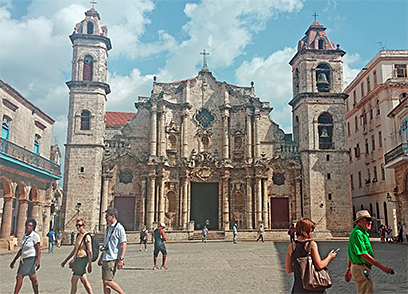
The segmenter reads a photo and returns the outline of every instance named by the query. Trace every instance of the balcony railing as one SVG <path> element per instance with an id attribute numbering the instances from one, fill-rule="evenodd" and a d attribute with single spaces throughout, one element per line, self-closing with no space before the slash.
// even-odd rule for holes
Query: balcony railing
<path id="1" fill-rule="evenodd" d="M 385 164 L 386 164 L 394 160 L 403 155 L 408 155 L 408 143 L 403 143 L 401 144 L 385 154 Z"/>
<path id="2" fill-rule="evenodd" d="M 35 153 L 20 146 L 10 141 L 0 137 L 0 152 L 10 157 L 18 160 L 28 164 L 34 167 L 41 169 L 58 176 L 61 176 L 60 165 Z"/>

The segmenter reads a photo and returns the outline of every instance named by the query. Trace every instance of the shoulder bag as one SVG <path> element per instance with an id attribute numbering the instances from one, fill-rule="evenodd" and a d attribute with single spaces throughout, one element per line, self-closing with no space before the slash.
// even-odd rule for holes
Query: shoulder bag
<path id="1" fill-rule="evenodd" d="M 310 250 L 311 242 L 307 245 L 307 257 L 302 257 L 296 258 L 300 266 L 300 273 L 302 281 L 303 288 L 306 290 L 317 291 L 321 291 L 331 287 L 332 283 L 329 274 L 328 269 L 326 268 L 319 270 L 315 268 Z"/>

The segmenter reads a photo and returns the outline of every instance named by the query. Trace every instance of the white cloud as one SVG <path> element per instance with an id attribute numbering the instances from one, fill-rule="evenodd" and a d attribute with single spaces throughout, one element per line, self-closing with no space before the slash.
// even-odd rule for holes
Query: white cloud
<path id="1" fill-rule="evenodd" d="M 167 61 L 166 65 L 159 74 L 160 81 L 169 81 L 174 79 L 174 72 L 183 77 L 188 77 L 194 75 L 197 71 L 198 53 L 204 48 L 211 53 L 209 68 L 214 69 L 231 66 L 238 55 L 245 54 L 244 48 L 251 43 L 254 34 L 265 28 L 265 22 L 272 17 L 281 12 L 291 12 L 299 10 L 303 6 L 303 1 L 299 0 L 279 0 L 273 1 L 269 0 L 249 1 L 238 0 L 234 1 L 203 0 L 201 3 L 189 3 L 185 5 L 184 13 L 190 20 L 182 27 L 188 36 Z"/>
<path id="2" fill-rule="evenodd" d="M 350 67 L 353 63 L 361 61 L 360 55 L 358 54 L 353 54 L 351 55 L 345 55 L 343 59 L 343 79 L 344 89 L 346 88 L 349 83 L 351 83 L 358 74 L 360 71 L 360 69 L 354 69 Z"/>
<path id="3" fill-rule="evenodd" d="M 236 71 L 236 76 L 238 84 L 249 84 L 249 81 L 255 81 L 255 93 L 262 101 L 269 102 L 274 109 L 272 113 L 272 116 L 275 122 L 283 125 L 287 125 L 291 124 L 291 116 L 287 114 L 287 103 L 292 99 L 292 86 L 291 67 L 288 63 L 290 59 L 295 55 L 296 49 L 287 47 L 283 50 L 275 52 L 265 59 L 258 57 L 253 58 L 251 61 L 243 63 Z"/>

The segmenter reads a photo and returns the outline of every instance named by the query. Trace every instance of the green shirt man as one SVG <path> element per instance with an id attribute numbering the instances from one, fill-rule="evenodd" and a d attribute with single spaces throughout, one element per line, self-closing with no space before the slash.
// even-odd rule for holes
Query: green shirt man
<path id="1" fill-rule="evenodd" d="M 369 294 L 373 293 L 373 284 L 371 274 L 371 267 L 372 265 L 376 266 L 389 275 L 394 273 L 393 269 L 382 264 L 375 259 L 369 238 L 368 230 L 371 229 L 373 219 L 367 210 L 362 210 L 357 212 L 356 217 L 356 226 L 351 233 L 349 238 L 347 270 L 344 277 L 345 281 L 349 282 L 352 277 L 355 282 L 358 294 Z"/>

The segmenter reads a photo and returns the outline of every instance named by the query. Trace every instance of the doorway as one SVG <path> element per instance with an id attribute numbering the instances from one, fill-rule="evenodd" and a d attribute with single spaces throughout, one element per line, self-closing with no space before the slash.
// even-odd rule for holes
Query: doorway
<path id="1" fill-rule="evenodd" d="M 195 221 L 195 230 L 201 230 L 205 224 L 208 229 L 217 230 L 218 228 L 218 183 L 199 183 L 191 182 L 191 195 L 190 219 Z"/>

